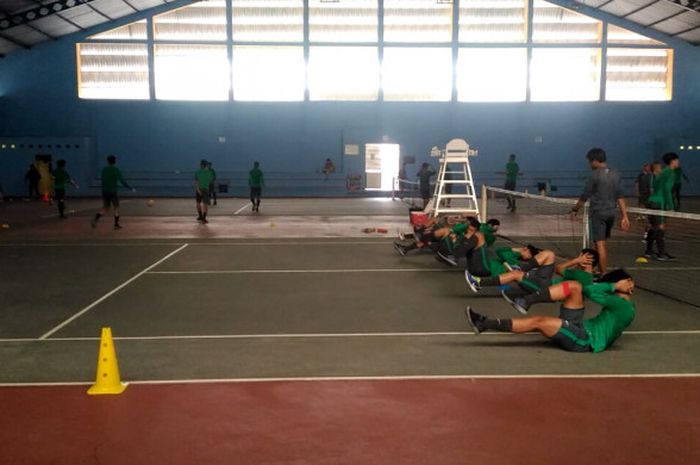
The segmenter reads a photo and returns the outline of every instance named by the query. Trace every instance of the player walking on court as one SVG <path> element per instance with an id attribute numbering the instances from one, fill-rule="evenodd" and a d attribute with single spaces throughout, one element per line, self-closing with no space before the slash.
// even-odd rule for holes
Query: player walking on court
<path id="1" fill-rule="evenodd" d="M 615 221 L 617 207 L 619 207 L 621 215 L 621 228 L 626 231 L 630 225 L 626 209 L 626 205 L 622 194 L 620 174 L 608 168 L 606 161 L 606 152 L 600 148 L 593 148 L 587 153 L 586 157 L 593 171 L 586 183 L 584 190 L 577 203 L 572 209 L 574 216 L 582 206 L 590 199 L 590 233 L 599 255 L 599 271 L 604 274 L 607 270 L 607 253 L 606 242 L 611 236 L 611 231 Z"/>
<path id="2" fill-rule="evenodd" d="M 208 161 L 208 167 L 211 172 L 213 177 L 210 185 L 209 194 L 210 196 L 209 201 L 209 205 L 217 206 L 216 183 L 216 178 L 217 180 L 216 172 L 213 168 L 213 163 Z"/>
<path id="3" fill-rule="evenodd" d="M 653 193 L 648 200 L 649 208 L 667 211 L 671 211 L 675 209 L 675 205 L 673 197 L 673 189 L 677 174 L 676 171 L 679 167 L 680 161 L 679 156 L 675 153 L 665 153 L 662 158 L 667 167 L 653 178 Z M 665 247 L 665 234 L 666 230 L 665 217 L 656 215 L 650 215 L 649 220 L 650 228 L 646 237 L 646 250 L 644 255 L 649 258 L 653 256 L 653 244 L 656 243 L 657 247 L 657 259 L 661 261 L 674 260 L 675 257 L 667 253 Z"/>
<path id="4" fill-rule="evenodd" d="M 208 223 L 207 216 L 210 197 L 210 189 L 214 179 L 214 173 L 209 169 L 207 160 L 202 159 L 200 163 L 200 169 L 195 172 L 194 180 L 196 192 L 196 200 L 198 216 L 196 220 L 203 224 Z"/>
<path id="5" fill-rule="evenodd" d="M 250 198 L 252 205 L 252 212 L 259 212 L 259 208 L 261 199 L 262 188 L 264 185 L 264 179 L 263 172 L 259 168 L 259 162 L 255 161 L 252 169 L 249 173 L 249 179 L 248 181 L 250 189 Z"/>
<path id="6" fill-rule="evenodd" d="M 54 196 L 57 203 L 60 218 L 65 220 L 65 185 L 69 183 L 76 188 L 80 187 L 75 182 L 65 168 L 67 161 L 62 159 L 57 161 L 57 169 L 53 172 L 54 186 Z"/>
<path id="7" fill-rule="evenodd" d="M 116 158 L 113 154 L 107 157 L 108 165 L 103 168 L 101 175 L 102 192 L 103 206 L 93 219 L 91 223 L 92 227 L 96 228 L 98 220 L 111 208 L 113 208 L 114 216 L 114 229 L 121 229 L 119 211 L 119 203 L 118 188 L 119 184 L 135 192 L 135 189 L 128 184 L 124 178 L 121 172 L 116 166 Z"/>
<path id="8" fill-rule="evenodd" d="M 515 160 L 516 156 L 515 154 L 510 154 L 509 159 L 507 163 L 505 172 L 506 178 L 504 189 L 514 191 L 516 187 L 517 177 L 521 175 L 519 171 L 519 167 Z M 512 212 L 516 212 L 516 198 L 507 194 L 506 198 L 508 205 L 507 209 Z"/>

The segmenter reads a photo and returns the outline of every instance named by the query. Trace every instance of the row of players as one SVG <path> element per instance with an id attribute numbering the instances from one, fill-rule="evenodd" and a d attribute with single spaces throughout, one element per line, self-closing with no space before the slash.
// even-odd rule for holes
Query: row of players
<path id="1" fill-rule="evenodd" d="M 522 247 L 499 247 L 492 251 L 500 224 L 499 220 L 492 219 L 483 224 L 473 217 L 466 218 L 449 217 L 431 219 L 427 224 L 414 227 L 414 234 L 401 236 L 393 247 L 403 257 L 412 250 L 429 249 L 435 252 L 438 259 L 447 265 L 456 266 L 462 257 L 466 258 L 465 281 L 475 294 L 488 286 L 500 287 L 502 296 L 512 307 L 525 316 L 511 319 L 488 318 L 468 306 L 465 311 L 468 322 L 476 334 L 491 330 L 518 333 L 537 331 L 559 345 L 562 349 L 577 352 L 600 352 L 611 346 L 635 318 L 635 306 L 631 298 L 635 285 L 631 276 L 620 268 L 597 278 L 594 273 L 599 259 L 595 249 L 583 249 L 576 258 L 558 263 L 554 252 L 529 245 Z M 561 302 L 559 317 L 533 316 L 529 314 L 532 305 L 544 302 Z M 602 310 L 595 318 L 584 319 L 585 308 L 584 297 L 600 305 Z"/>

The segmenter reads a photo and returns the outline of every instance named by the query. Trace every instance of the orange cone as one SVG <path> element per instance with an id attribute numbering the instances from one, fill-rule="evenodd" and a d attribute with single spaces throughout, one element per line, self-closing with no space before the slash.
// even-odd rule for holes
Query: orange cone
<path id="1" fill-rule="evenodd" d="M 121 382 L 117 359 L 110 327 L 104 327 L 101 334 L 99 356 L 98 354 L 97 372 L 95 384 L 92 385 L 87 392 L 90 395 L 113 394 L 120 394 L 126 389 L 127 385 Z"/>

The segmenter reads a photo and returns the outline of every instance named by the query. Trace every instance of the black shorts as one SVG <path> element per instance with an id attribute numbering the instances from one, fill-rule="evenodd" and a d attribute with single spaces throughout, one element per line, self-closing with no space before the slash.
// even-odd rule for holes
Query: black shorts
<path id="1" fill-rule="evenodd" d="M 109 208 L 112 207 L 110 206 L 119 207 L 119 198 L 117 193 L 115 192 L 103 192 L 102 194 L 103 204 L 104 208 Z"/>
<path id="2" fill-rule="evenodd" d="M 57 188 L 55 188 L 54 193 L 54 197 L 56 201 L 59 201 L 65 199 L 65 189 Z"/>
<path id="3" fill-rule="evenodd" d="M 615 220 L 615 215 L 601 215 L 591 214 L 590 219 L 590 229 L 591 239 L 594 241 L 603 241 L 611 237 L 611 233 Z"/>
<path id="4" fill-rule="evenodd" d="M 554 271 L 556 265 L 552 264 L 550 265 L 545 265 L 534 268 L 526 272 L 522 281 L 518 284 L 524 291 L 529 293 L 538 291 L 549 287 L 551 284 Z"/>
<path id="5" fill-rule="evenodd" d="M 486 262 L 485 264 L 485 246 L 480 247 L 482 248 L 469 250 L 466 254 L 467 262 L 467 270 L 473 275 L 479 277 L 491 277 L 491 272 Z"/>
<path id="6" fill-rule="evenodd" d="M 433 196 L 432 195 L 430 188 L 425 188 L 421 187 L 420 192 L 421 198 L 424 199 L 429 199 Z"/>
<path id="7" fill-rule="evenodd" d="M 255 198 L 260 197 L 262 192 L 262 188 L 260 187 L 250 187 L 250 194 L 251 198 Z"/>
<path id="8" fill-rule="evenodd" d="M 200 189 L 201 190 L 196 192 L 196 201 L 198 204 L 201 203 L 207 203 L 208 205 L 210 198 L 210 192 L 207 188 L 206 190 Z"/>
<path id="9" fill-rule="evenodd" d="M 504 189 L 509 190 L 515 190 L 516 186 L 516 181 L 506 181 L 504 185 Z"/>
<path id="10" fill-rule="evenodd" d="M 583 317 L 584 313 L 583 309 L 573 310 L 561 307 L 559 317 L 562 321 L 562 325 L 559 331 L 551 339 L 563 349 L 568 351 L 577 352 L 587 352 L 591 351 L 590 341 L 590 337 L 583 324 Z"/>

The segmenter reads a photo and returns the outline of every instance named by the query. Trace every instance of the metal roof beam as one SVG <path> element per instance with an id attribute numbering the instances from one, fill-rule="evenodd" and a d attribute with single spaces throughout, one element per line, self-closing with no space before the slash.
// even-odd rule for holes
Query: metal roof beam
<path id="1" fill-rule="evenodd" d="M 649 27 L 650 28 L 656 25 L 668 20 L 676 17 L 687 12 L 686 10 L 681 10 L 677 12 L 646 25 L 645 27 Z"/>
<path id="2" fill-rule="evenodd" d="M 30 47 L 29 45 L 18 41 L 6 35 L 7 34 L 0 33 L 0 38 L 4 39 L 4 40 L 24 49 L 29 49 Z"/>
<path id="3" fill-rule="evenodd" d="M 141 10 L 137 8 L 127 0 L 122 0 L 123 4 L 124 3 L 136 12 L 139 12 L 143 10 Z"/>
<path id="4" fill-rule="evenodd" d="M 676 33 L 672 34 L 670 34 L 674 37 L 690 32 L 700 29 L 700 25 L 698 25 L 686 29 Z"/>
<path id="5" fill-rule="evenodd" d="M 98 9 L 93 6 L 94 5 L 87 4 L 88 7 L 96 13 L 109 21 L 114 21 L 114 18 L 112 18 L 107 15 Z M 89 0 L 91 1 L 93 0 Z"/>
<path id="6" fill-rule="evenodd" d="M 0 31 L 24 24 L 41 18 L 55 15 L 63 11 L 82 5 L 86 5 L 95 0 L 58 0 L 52 3 L 44 5 L 39 5 L 36 7 L 17 14 L 10 15 L 6 18 L 0 19 Z"/>
<path id="7" fill-rule="evenodd" d="M 649 3 L 639 7 L 624 15 L 620 16 L 623 19 L 628 17 L 638 12 L 647 8 L 660 2 L 660 0 L 653 0 L 653 1 Z"/>

